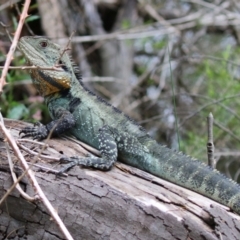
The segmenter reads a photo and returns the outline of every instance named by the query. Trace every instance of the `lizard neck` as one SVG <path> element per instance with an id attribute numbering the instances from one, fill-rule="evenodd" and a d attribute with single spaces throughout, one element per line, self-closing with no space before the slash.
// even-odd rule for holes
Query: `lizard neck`
<path id="1" fill-rule="evenodd" d="M 46 96 L 44 96 L 44 100 L 47 105 L 52 101 L 60 98 L 69 98 L 67 99 L 71 98 L 71 96 L 70 89 L 65 90 L 61 91 L 60 91 L 50 94 Z"/>
<path id="2" fill-rule="evenodd" d="M 71 92 L 73 96 L 85 96 L 86 93 L 88 96 L 89 92 L 91 95 L 96 95 L 94 94 L 90 91 L 90 90 L 85 87 L 82 81 L 80 75 L 79 77 L 78 73 L 73 75 L 71 81 L 71 85 L 70 92 Z"/>
<path id="3" fill-rule="evenodd" d="M 84 85 L 81 80 L 81 77 L 74 74 L 71 77 L 70 83 L 70 87 L 64 85 L 62 86 L 56 87 L 51 85 L 50 88 L 49 94 L 45 94 L 44 97 L 46 104 L 47 104 L 53 100 L 60 98 L 67 98 L 70 100 L 75 97 L 81 98 L 84 97 L 87 99 L 90 92 L 90 95 L 95 95 L 89 91 Z M 49 80 L 48 83 L 49 85 Z"/>
<path id="4" fill-rule="evenodd" d="M 52 76 L 53 75 L 53 71 L 46 71 L 34 70 L 30 70 L 31 78 L 32 76 L 33 83 L 40 94 L 40 95 L 44 97 L 44 98 L 48 96 L 57 94 L 63 91 L 70 89 L 70 79 L 66 78 L 60 78 Z"/>

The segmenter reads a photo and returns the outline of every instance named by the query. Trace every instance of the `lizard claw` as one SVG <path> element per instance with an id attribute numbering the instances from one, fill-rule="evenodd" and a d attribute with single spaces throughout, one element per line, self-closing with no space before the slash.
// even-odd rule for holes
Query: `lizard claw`
<path id="1" fill-rule="evenodd" d="M 22 129 L 19 133 L 19 135 L 24 134 L 20 137 L 24 138 L 27 137 L 33 137 L 34 141 L 36 139 L 42 140 L 40 139 L 45 139 L 48 135 L 48 131 L 46 127 L 42 124 L 38 122 L 34 124 L 34 127 L 26 127 Z"/>
<path id="2" fill-rule="evenodd" d="M 74 166 L 77 165 L 77 162 L 75 161 L 76 157 L 67 157 L 65 156 L 60 158 L 60 163 L 66 163 L 66 166 L 61 168 L 57 173 L 58 176 L 60 176 Z"/>

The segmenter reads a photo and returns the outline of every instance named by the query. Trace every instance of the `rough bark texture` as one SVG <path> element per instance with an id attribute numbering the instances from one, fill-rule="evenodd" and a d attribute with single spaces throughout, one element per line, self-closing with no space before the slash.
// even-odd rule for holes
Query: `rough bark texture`
<path id="1" fill-rule="evenodd" d="M 68 177 L 56 178 L 55 174 L 36 171 L 36 176 L 38 181 L 48 198 L 56 209 L 74 238 L 75 239 L 163 239 L 169 240 L 174 239 L 239 239 L 240 229 L 240 217 L 232 213 L 226 208 L 198 194 L 177 186 L 134 168 L 118 163 L 110 172 L 104 172 L 76 167 L 69 171 Z M 51 218 L 44 205 L 40 202 L 31 203 L 21 198 L 15 189 L 0 207 L 0 235 L 0 239 L 22 239 L 64 239 L 55 222 Z M 66 155 L 82 155 L 84 151 L 80 145 L 72 141 L 58 138 L 49 140 L 49 147 L 45 150 L 44 154 L 56 157 L 62 152 Z M 12 181 L 7 165 L 4 137 L 0 131 L 0 197 L 10 188 Z M 18 138 L 18 132 L 26 123 L 9 120 L 4 121 L 14 137 Z M 34 191 L 26 176 L 21 183 L 24 190 L 33 197 Z M 29 143 L 25 145 L 36 152 L 39 145 Z M 51 166 L 47 161 L 39 158 L 38 163 Z M 24 152 L 26 159 L 33 160 L 33 156 Z M 12 160 L 17 159 L 11 151 Z"/>

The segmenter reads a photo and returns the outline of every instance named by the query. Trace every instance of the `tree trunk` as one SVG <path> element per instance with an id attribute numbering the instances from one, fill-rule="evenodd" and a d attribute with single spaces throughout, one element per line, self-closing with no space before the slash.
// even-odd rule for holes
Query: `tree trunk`
<path id="1" fill-rule="evenodd" d="M 62 219 L 72 235 L 76 239 L 170 239 L 239 239 L 240 229 L 240 217 L 230 212 L 228 208 L 198 194 L 170 183 L 137 169 L 118 163 L 110 171 L 106 172 L 88 169 L 77 166 L 70 170 L 67 177 L 57 177 L 52 173 L 40 171 L 34 166 L 36 178 L 48 198 Z M 0 207 L 0 237 L 11 239 L 65 239 L 56 224 L 51 218 L 44 205 L 40 202 L 29 202 L 22 198 L 15 188 Z M 58 157 L 63 153 L 68 156 L 77 155 L 83 155 L 84 149 L 77 143 L 64 138 L 55 138 L 48 141 L 49 146 L 42 154 L 49 156 Z M 4 137 L 0 130 L 0 154 L 1 158 L 0 175 L 0 196 L 3 196 L 13 183 L 8 169 Z M 14 138 L 18 138 L 19 130 L 28 125 L 23 122 L 5 119 L 5 124 Z M 20 183 L 25 192 L 33 196 L 35 192 L 26 176 Z M 33 143 L 24 143 L 25 146 L 33 151 L 38 151 L 39 144 Z M 38 157 L 38 163 L 52 167 L 54 165 Z M 33 159 L 33 155 L 23 151 L 24 156 L 30 163 Z M 10 150 L 13 160 L 17 159 Z"/>

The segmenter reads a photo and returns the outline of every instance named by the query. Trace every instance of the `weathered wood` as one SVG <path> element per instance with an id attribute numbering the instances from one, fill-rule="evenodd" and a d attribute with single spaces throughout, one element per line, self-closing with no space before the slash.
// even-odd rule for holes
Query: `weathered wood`
<path id="1" fill-rule="evenodd" d="M 36 176 L 40 185 L 75 239 L 181 239 L 239 239 L 240 229 L 240 217 L 230 212 L 228 208 L 200 195 L 170 183 L 139 170 L 117 162 L 111 171 L 105 172 L 77 167 L 69 171 L 68 177 L 57 177 L 52 173 L 36 171 Z M 51 239 L 64 239 L 57 226 L 51 219 L 47 211 L 41 202 L 30 203 L 19 196 L 15 189 L 0 207 L 0 237 L 9 235 L 9 239 Z M 58 152 L 68 155 L 82 155 L 84 151 L 81 146 L 74 142 L 64 139 L 55 138 L 48 141 L 49 146 L 43 153 L 55 157 L 62 155 Z M 0 131 L 0 197 L 11 187 L 12 181 L 7 165 L 7 160 L 3 136 Z M 6 125 L 14 137 L 18 139 L 18 131 L 27 124 L 17 121 L 5 120 Z M 31 195 L 35 195 L 33 189 L 26 176 L 21 182 L 24 190 Z M 37 163 L 53 167 L 55 163 L 50 163 L 43 159 L 39 159 Z M 40 145 L 24 144 L 28 147 L 37 150 Z M 33 156 L 23 151 L 25 156 L 31 163 Z M 16 159 L 11 151 L 12 159 Z"/>

